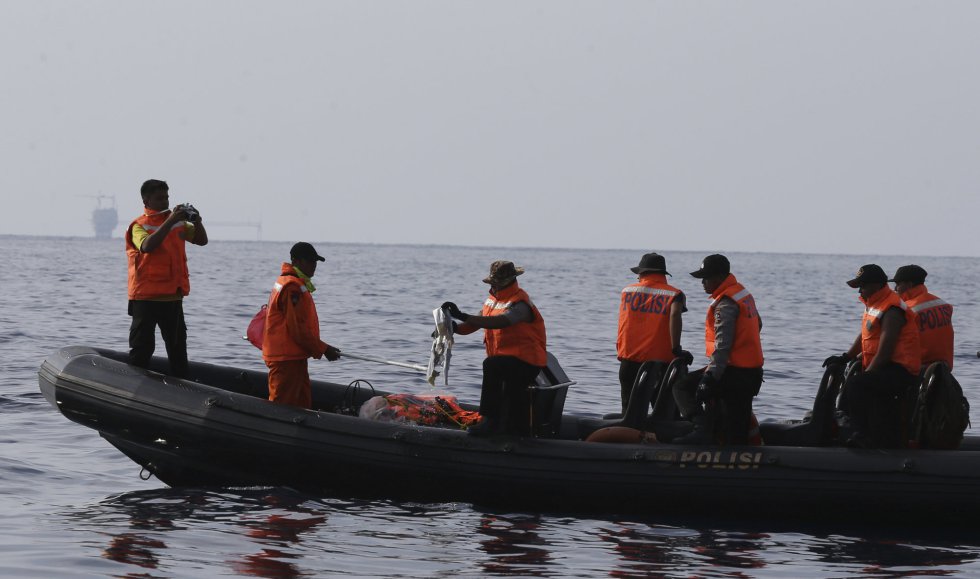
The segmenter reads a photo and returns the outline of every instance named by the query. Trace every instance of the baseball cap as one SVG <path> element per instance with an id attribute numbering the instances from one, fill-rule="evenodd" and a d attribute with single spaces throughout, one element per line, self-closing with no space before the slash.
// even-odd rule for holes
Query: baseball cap
<path id="1" fill-rule="evenodd" d="M 846 282 L 851 288 L 857 288 L 863 284 L 874 283 L 886 283 L 888 278 L 883 269 L 879 266 L 875 264 L 867 264 L 858 269 L 856 277 Z"/>
<path id="2" fill-rule="evenodd" d="M 727 276 L 730 272 L 730 262 L 724 255 L 718 254 L 712 254 L 703 259 L 700 269 L 689 274 L 696 278 L 703 278 L 723 275 Z"/>
<path id="3" fill-rule="evenodd" d="M 306 242 L 298 242 L 291 247 L 290 254 L 291 259 L 304 259 L 312 261 L 317 261 L 324 262 L 325 258 L 319 255 L 311 244 Z"/>

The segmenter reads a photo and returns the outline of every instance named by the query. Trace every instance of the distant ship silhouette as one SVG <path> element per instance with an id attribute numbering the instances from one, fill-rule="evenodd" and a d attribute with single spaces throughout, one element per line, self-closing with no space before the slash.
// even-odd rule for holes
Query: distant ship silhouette
<path id="1" fill-rule="evenodd" d="M 97 206 L 92 213 L 92 222 L 95 232 L 96 239 L 107 239 L 112 237 L 112 233 L 118 224 L 118 216 L 114 196 L 102 195 L 92 196 L 97 199 Z M 107 199 L 111 200 L 111 206 L 103 207 L 102 200 Z"/>

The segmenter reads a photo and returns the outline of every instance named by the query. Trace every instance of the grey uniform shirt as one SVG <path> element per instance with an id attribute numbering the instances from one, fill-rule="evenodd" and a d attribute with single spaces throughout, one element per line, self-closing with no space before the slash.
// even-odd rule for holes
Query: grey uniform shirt
<path id="1" fill-rule="evenodd" d="M 729 297 L 723 295 L 719 300 L 714 310 L 715 348 L 708 365 L 706 371 L 711 373 L 714 378 L 719 379 L 727 366 L 734 343 L 736 322 L 739 314 L 739 304 Z"/>
<path id="2" fill-rule="evenodd" d="M 513 324 L 524 322 L 530 322 L 534 320 L 534 315 L 530 306 L 526 302 L 523 301 L 512 304 L 503 315 L 505 317 Z"/>

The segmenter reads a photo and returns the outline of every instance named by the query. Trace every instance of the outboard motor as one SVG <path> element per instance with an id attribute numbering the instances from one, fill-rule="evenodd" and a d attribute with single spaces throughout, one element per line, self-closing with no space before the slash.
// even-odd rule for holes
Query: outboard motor
<path id="1" fill-rule="evenodd" d="M 554 355 L 547 352 L 547 364 L 538 375 L 534 384 L 528 387 L 530 407 L 530 431 L 532 436 L 551 438 L 556 437 L 560 434 L 562 421 L 563 411 L 568 388 L 576 383 L 570 380 Z"/>

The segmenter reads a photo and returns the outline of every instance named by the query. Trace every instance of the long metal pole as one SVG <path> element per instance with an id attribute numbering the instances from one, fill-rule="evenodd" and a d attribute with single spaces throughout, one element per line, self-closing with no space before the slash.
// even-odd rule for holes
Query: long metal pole
<path id="1" fill-rule="evenodd" d="M 340 354 L 343 357 L 385 364 L 407 368 L 424 373 L 428 373 L 428 368 L 425 366 L 415 364 L 386 360 L 381 358 L 370 356 L 355 354 L 345 351 L 341 351 Z"/>

